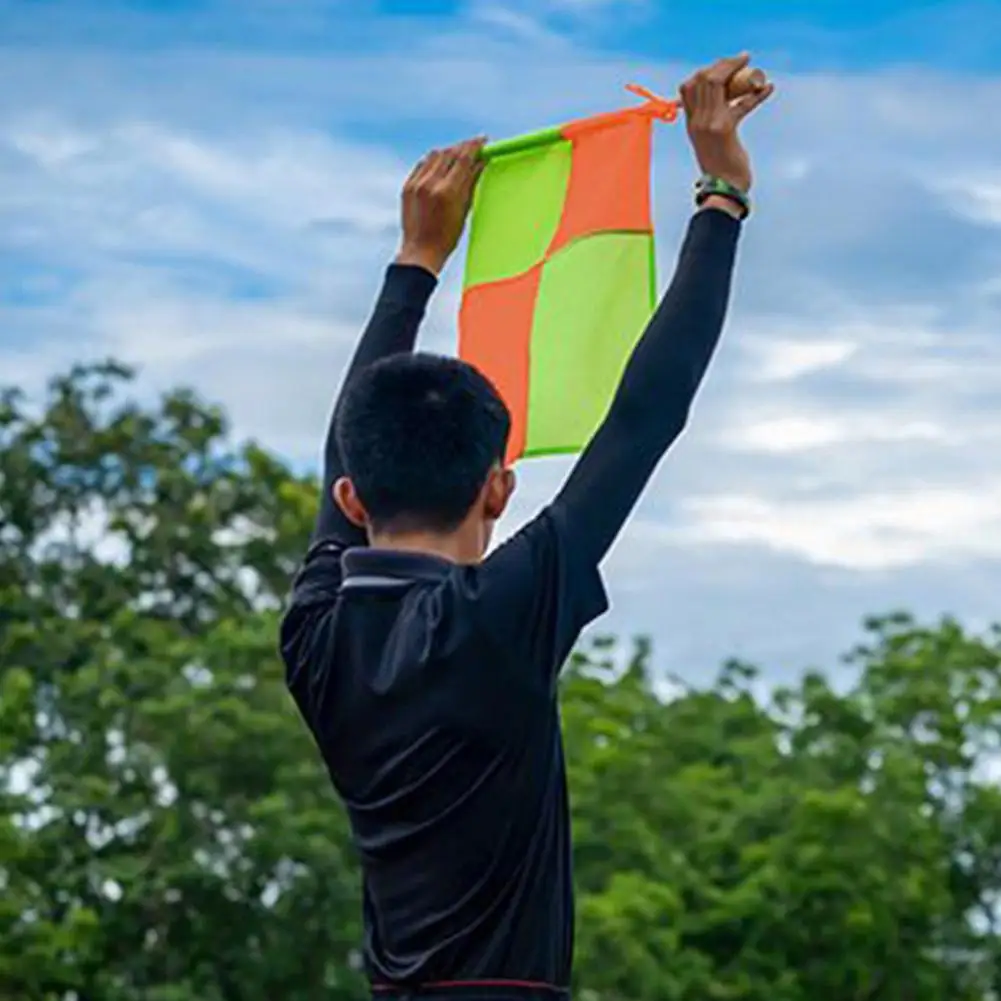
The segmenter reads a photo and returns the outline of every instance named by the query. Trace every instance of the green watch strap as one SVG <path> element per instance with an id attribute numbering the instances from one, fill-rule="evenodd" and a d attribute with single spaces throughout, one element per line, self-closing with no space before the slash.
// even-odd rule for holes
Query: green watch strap
<path id="1" fill-rule="evenodd" d="M 748 194 L 724 179 L 710 175 L 703 175 L 695 184 L 695 203 L 700 207 L 711 195 L 726 198 L 739 206 L 742 211 L 742 218 L 746 218 L 751 213 L 751 202 Z"/>

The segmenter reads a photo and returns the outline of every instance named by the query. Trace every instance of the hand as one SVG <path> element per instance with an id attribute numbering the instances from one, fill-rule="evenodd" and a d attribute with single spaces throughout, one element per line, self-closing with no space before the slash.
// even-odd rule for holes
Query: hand
<path id="1" fill-rule="evenodd" d="M 688 132 L 700 169 L 733 185 L 745 193 L 749 191 L 752 183 L 752 174 L 748 155 L 737 134 L 739 123 L 770 97 L 774 89 L 770 84 L 730 102 L 727 97 L 727 86 L 732 77 L 749 63 L 750 57 L 746 53 L 737 57 L 722 59 L 698 72 L 681 86 L 680 95 L 685 112 Z"/>
<path id="2" fill-rule="evenodd" d="M 402 195 L 402 244 L 396 263 L 418 265 L 438 276 L 460 240 L 471 204 L 475 185 L 483 167 L 483 162 L 479 155 L 486 141 L 479 137 L 442 150 L 434 150 L 419 162 L 406 181 Z"/>

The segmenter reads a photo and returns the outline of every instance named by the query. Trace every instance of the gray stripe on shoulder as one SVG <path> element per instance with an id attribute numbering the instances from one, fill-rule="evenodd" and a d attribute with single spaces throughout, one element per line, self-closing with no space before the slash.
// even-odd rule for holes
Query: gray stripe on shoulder
<path id="1" fill-rule="evenodd" d="M 368 575 L 354 575 L 344 579 L 341 586 L 341 590 L 358 589 L 363 588 L 367 589 L 386 590 L 408 587 L 414 582 L 410 580 L 386 576 Z"/>

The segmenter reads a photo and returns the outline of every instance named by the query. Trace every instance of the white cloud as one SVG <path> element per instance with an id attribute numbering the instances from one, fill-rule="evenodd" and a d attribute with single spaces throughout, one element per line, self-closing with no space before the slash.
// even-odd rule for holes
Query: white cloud
<path id="1" fill-rule="evenodd" d="M 649 0 L 545 0 L 545 4 L 552 10 L 572 12 L 580 14 L 616 8 L 631 8 L 642 7 L 648 4 Z"/>
<path id="2" fill-rule="evenodd" d="M 481 2 L 474 5 L 470 12 L 472 20 L 490 30 L 497 30 L 511 37 L 535 44 L 551 44 L 559 40 L 559 36 L 546 27 L 544 21 L 526 11 L 499 3 Z"/>
<path id="3" fill-rule="evenodd" d="M 909 566 L 937 559 L 952 560 L 974 557 L 1001 557 L 1001 479 L 989 478 L 975 486 L 930 485 L 905 491 L 887 492 L 860 492 L 851 496 L 816 498 L 789 496 L 781 498 L 743 495 L 691 498 L 682 506 L 687 516 L 683 524 L 664 533 L 669 538 L 684 538 L 686 544 L 699 543 L 759 545 L 820 564 L 866 571 Z"/>
<path id="4" fill-rule="evenodd" d="M 41 310 L 6 309 L 8 334 L 0 343 L 0 364 L 29 388 L 81 355 L 122 357 L 143 367 L 152 385 L 192 382 L 230 406 L 238 428 L 302 458 L 305 443 L 323 423 L 344 354 L 356 335 L 355 323 L 344 321 L 345 295 L 375 288 L 378 273 L 367 265 L 387 251 L 398 212 L 398 182 L 404 163 L 391 153 L 336 141 L 315 133 L 253 132 L 230 142 L 153 124 L 126 121 L 103 129 L 85 129 L 50 113 L 0 125 L 0 212 L 9 222 L 0 238 L 0 249 L 71 269 L 75 277 L 65 298 Z M 65 338 L 53 336 L 64 323 L 69 329 Z M 312 458 L 319 447 L 311 442 L 305 453 Z M 263 282 L 263 299 L 254 290 Z"/>
<path id="5" fill-rule="evenodd" d="M 597 14 L 607 15 L 613 12 L 618 15 L 648 6 L 650 0 L 534 0 L 530 3 L 525 0 L 477 0 L 468 7 L 474 17 L 487 14 L 494 23 L 504 26 L 519 27 L 527 22 L 537 27 L 541 24 L 541 19 L 556 16 L 584 19 L 594 18 Z M 535 18 L 528 18 L 528 11 L 534 12 Z M 553 37 L 547 32 L 547 37 Z"/>
<path id="6" fill-rule="evenodd" d="M 791 415 L 747 423 L 734 428 L 724 440 L 724 444 L 731 448 L 747 451 L 779 454 L 805 451 L 843 444 L 871 444 L 883 442 L 909 441 L 945 442 L 949 437 L 946 429 L 934 423 L 918 421 L 895 423 L 880 417 L 869 419 L 826 417 L 799 417 Z"/>
<path id="7" fill-rule="evenodd" d="M 347 229 L 355 240 L 386 232 L 396 223 L 400 160 L 387 152 L 334 141 L 317 133 L 254 130 L 236 140 L 220 139 L 145 122 L 123 121 L 104 128 L 84 128 L 50 113 L 0 123 L 0 157 L 5 149 L 21 155 L 0 159 L 1 206 L 16 219 L 30 219 L 30 230 L 16 227 L 5 238 L 28 249 L 35 245 L 62 258 L 76 255 L 84 265 L 103 263 L 89 255 L 159 252 L 201 254 L 288 277 L 323 246 L 318 233 Z"/>
<path id="8" fill-rule="evenodd" d="M 997 225 L 1001 225 L 1001 172 L 994 171 L 972 176 L 956 176 L 947 178 L 934 187 L 948 200 L 953 210 L 964 215 L 975 222 Z"/>
<path id="9" fill-rule="evenodd" d="M 811 373 L 838 366 L 852 358 L 857 353 L 859 346 L 857 342 L 845 340 L 796 340 L 779 337 L 762 337 L 750 342 L 745 341 L 743 347 L 754 356 L 754 371 L 750 373 L 752 378 L 764 381 L 790 381 Z"/>

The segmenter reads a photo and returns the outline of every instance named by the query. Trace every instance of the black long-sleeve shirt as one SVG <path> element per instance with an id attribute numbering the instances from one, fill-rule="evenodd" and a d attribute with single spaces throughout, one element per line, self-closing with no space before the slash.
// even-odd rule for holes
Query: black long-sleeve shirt
<path id="1" fill-rule="evenodd" d="M 366 967 L 377 992 L 389 995 L 420 986 L 424 995 L 539 998 L 565 994 L 571 977 L 573 909 L 569 816 L 561 733 L 554 694 L 557 674 L 584 626 L 606 610 L 607 602 L 598 567 L 661 457 L 681 432 L 718 340 L 726 311 L 740 223 L 711 208 L 692 219 L 671 286 L 632 355 L 607 416 L 552 504 L 476 567 L 458 566 L 436 556 L 371 548 L 333 505 L 329 487 L 343 471 L 332 432 L 325 461 L 324 491 L 312 545 L 281 629 L 288 684 L 321 750 L 332 779 L 347 808 L 363 867 Z M 346 379 L 379 357 L 411 349 L 435 279 L 420 269 L 393 266 Z"/>

